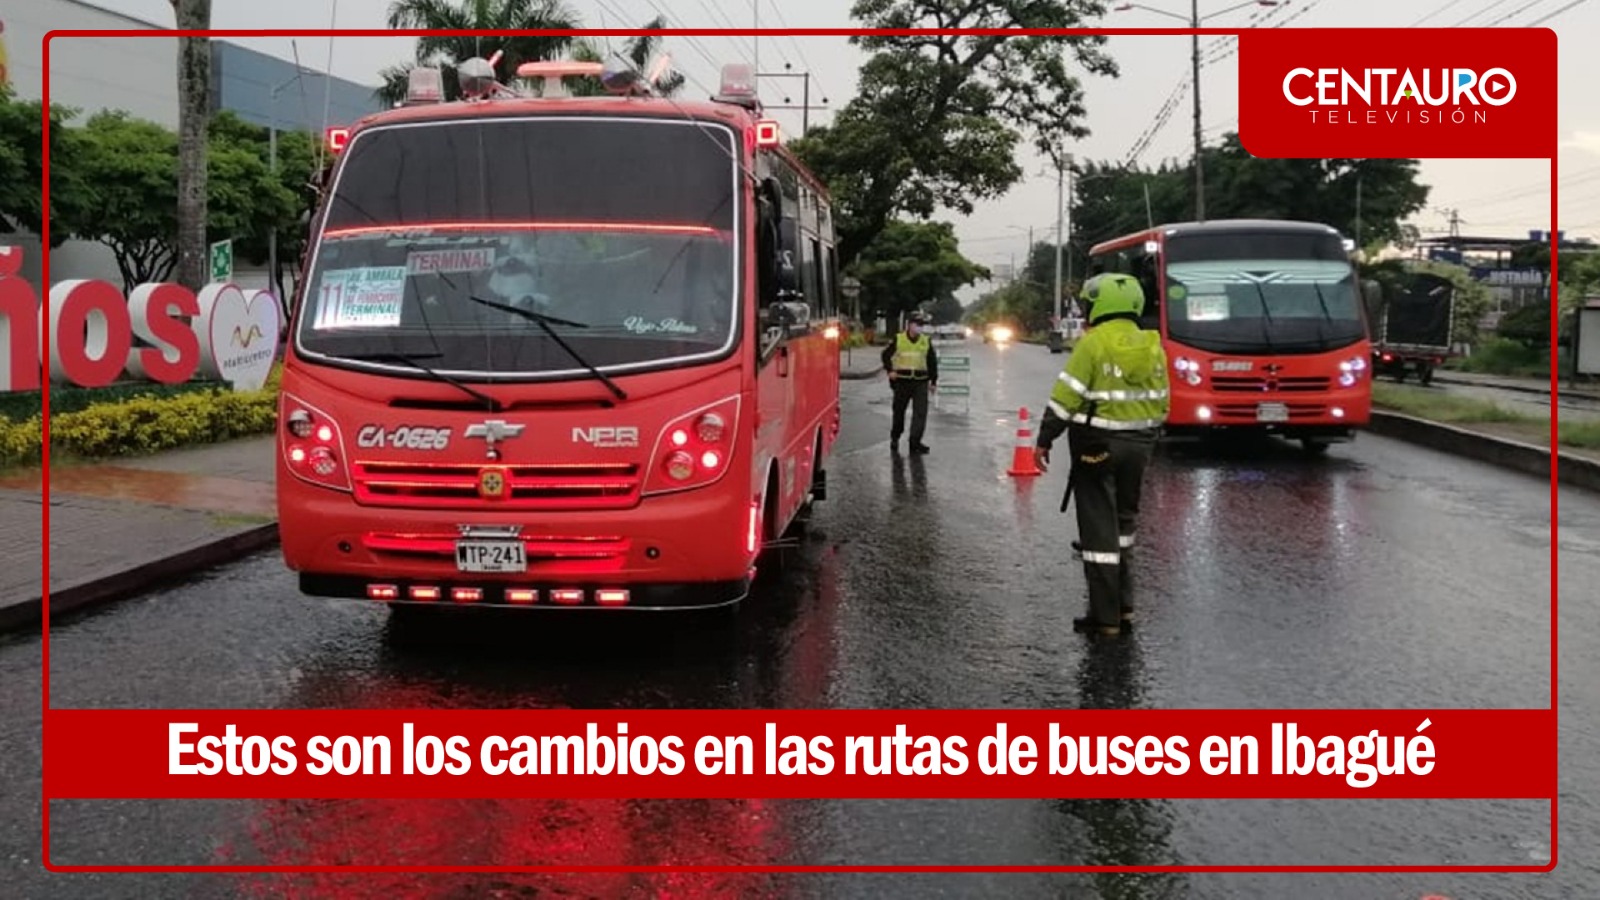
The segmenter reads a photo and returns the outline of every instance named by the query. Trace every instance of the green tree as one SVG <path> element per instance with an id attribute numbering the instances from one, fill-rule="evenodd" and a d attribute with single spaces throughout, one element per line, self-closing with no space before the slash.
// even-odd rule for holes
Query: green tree
<path id="1" fill-rule="evenodd" d="M 941 325 L 959 323 L 962 319 L 966 310 L 952 292 L 943 296 L 934 302 L 929 311 L 935 324 Z"/>
<path id="2" fill-rule="evenodd" d="M 1076 71 L 1115 76 L 1117 67 L 1100 49 L 1105 39 L 1097 36 L 1042 37 L 1000 34 L 961 36 L 920 33 L 862 35 L 851 40 L 871 54 L 860 73 L 859 94 L 827 125 L 791 145 L 800 158 L 828 184 L 836 200 L 841 261 L 849 265 L 899 214 L 927 220 L 942 208 L 970 215 L 977 202 L 1001 196 L 1023 177 L 1016 153 L 1025 140 L 1055 158 L 1069 142 L 1086 136 L 1084 94 Z M 1081 27 L 1106 10 L 1097 0 L 974 0 L 956 5 L 944 0 L 857 0 L 851 14 L 865 27 L 881 29 L 1004 29 Z"/>
<path id="3" fill-rule="evenodd" d="M 316 172 L 318 139 L 309 132 L 279 131 L 277 135 L 277 176 L 267 179 L 277 186 L 254 213 L 256 226 L 231 235 L 236 240 L 235 253 L 252 264 L 264 265 L 270 257 L 268 237 L 275 230 L 277 235 L 277 271 L 269 274 L 276 296 L 287 299 L 297 287 L 300 276 L 299 264 L 307 241 L 310 215 L 316 200 L 316 191 L 312 183 Z M 239 148 L 253 154 L 270 173 L 271 152 L 269 130 L 245 121 L 229 110 L 216 115 L 211 124 L 210 136 L 214 146 Z"/>
<path id="4" fill-rule="evenodd" d="M 139 284 L 169 279 L 177 265 L 177 174 L 179 163 L 177 134 L 155 123 L 135 119 L 122 112 L 102 112 L 90 118 L 74 136 L 73 174 L 89 187 L 84 209 L 67 224 L 73 237 L 106 243 L 116 258 L 126 292 Z M 256 149 L 226 140 L 209 142 L 207 167 L 219 177 L 208 180 L 208 228 L 203 238 L 259 240 L 264 228 L 288 215 L 294 199 L 272 177 Z"/>
<path id="5" fill-rule="evenodd" d="M 530 32 L 579 28 L 579 16 L 561 0 L 395 0 L 388 9 L 387 23 L 390 29 L 419 29 L 469 31 L 501 30 Z M 383 84 L 376 95 L 389 106 L 400 102 L 406 96 L 409 70 L 415 65 L 440 66 L 447 100 L 460 97 L 455 65 L 475 57 L 488 58 L 497 50 L 503 52 L 497 68 L 503 82 L 523 63 L 553 59 L 573 47 L 573 38 L 530 33 L 516 38 L 487 38 L 425 35 L 417 40 L 414 63 L 392 66 L 382 71 Z"/>
<path id="6" fill-rule="evenodd" d="M 896 221 L 889 224 L 856 263 L 854 273 L 861 283 L 863 296 L 868 297 L 876 309 L 893 316 L 933 303 L 961 288 L 987 276 L 987 270 L 961 255 L 953 225 L 949 223 Z"/>
<path id="7" fill-rule="evenodd" d="M 648 76 L 662 49 L 662 37 L 656 33 L 627 39 L 619 55 L 635 70 Z M 683 73 L 669 67 L 654 80 L 653 89 L 658 96 L 676 97 L 687 82 Z M 574 60 L 605 63 L 611 55 L 591 40 L 580 40 L 573 53 Z M 604 93 L 604 87 L 595 79 L 574 79 L 567 88 L 574 96 L 596 96 Z M 666 27 L 665 17 L 657 16 L 641 28 L 647 31 L 660 31 Z"/>
<path id="8" fill-rule="evenodd" d="M 1418 182 L 1419 161 L 1410 159 L 1262 159 L 1249 155 L 1235 133 L 1228 133 L 1220 146 L 1206 148 L 1207 211 L 1209 219 L 1258 218 L 1311 221 L 1329 224 L 1368 247 L 1408 243 L 1416 236 L 1402 223 L 1425 207 L 1430 188 Z M 1188 221 L 1193 206 L 1192 164 L 1165 163 L 1149 170 L 1101 162 L 1075 170 L 1075 195 L 1072 212 L 1074 251 L 1079 262 L 1092 244 L 1154 224 Z"/>
<path id="9" fill-rule="evenodd" d="M 0 231 L 17 231 L 38 234 L 43 226 L 43 107 L 40 101 L 18 102 L 8 87 L 0 84 Z M 78 111 L 53 104 L 51 112 L 51 232 L 48 245 L 57 247 L 70 236 L 68 223 L 74 211 L 82 207 L 83 187 L 70 162 L 74 144 L 68 124 Z"/>

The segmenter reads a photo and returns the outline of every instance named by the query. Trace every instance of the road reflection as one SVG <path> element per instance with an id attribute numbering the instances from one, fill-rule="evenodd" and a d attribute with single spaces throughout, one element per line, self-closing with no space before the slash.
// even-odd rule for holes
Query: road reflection
<path id="1" fill-rule="evenodd" d="M 1075 865 L 1108 866 L 1178 865 L 1181 861 L 1172 846 L 1172 824 L 1177 814 L 1166 801 L 1133 799 L 1099 800 L 1062 799 L 1053 803 L 1064 842 Z M 1140 642 L 1136 633 L 1115 641 L 1095 641 L 1081 659 L 1076 677 L 1081 709 L 1134 709 L 1144 707 L 1146 679 Z M 1187 882 L 1184 875 L 1173 873 L 1130 874 L 1096 873 L 1091 878 L 1098 896 L 1110 900 L 1140 900 L 1180 896 Z"/>
<path id="2" fill-rule="evenodd" d="M 332 645 L 322 665 L 302 672 L 288 706 L 303 708 L 827 708 L 835 664 L 840 568 L 836 550 L 814 539 L 785 573 L 759 582 L 742 625 L 710 617 L 633 621 L 568 619 L 558 626 L 514 615 L 487 627 L 482 616 L 458 622 L 446 617 L 422 628 L 393 623 L 379 666 L 367 674 L 350 673 Z M 798 858 L 792 815 L 780 804 L 763 800 L 505 800 L 402 799 L 257 801 L 213 856 L 218 865 L 708 866 L 780 864 Z M 241 875 L 229 882 L 234 893 L 265 897 L 313 893 L 355 897 L 616 896 L 634 893 L 702 897 L 787 896 L 787 881 L 750 873 L 599 874 L 348 874 Z"/>

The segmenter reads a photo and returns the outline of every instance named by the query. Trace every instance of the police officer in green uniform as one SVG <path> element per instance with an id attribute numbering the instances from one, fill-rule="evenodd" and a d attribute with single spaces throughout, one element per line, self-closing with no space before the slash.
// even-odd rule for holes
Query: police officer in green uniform
<path id="1" fill-rule="evenodd" d="M 1035 455 L 1041 469 L 1048 469 L 1051 445 L 1066 431 L 1072 459 L 1069 477 L 1076 499 L 1081 553 L 1089 590 L 1089 616 L 1074 620 L 1075 630 L 1117 636 L 1131 616 L 1130 555 L 1134 546 L 1143 475 L 1169 409 L 1167 362 L 1158 332 L 1140 329 L 1138 322 L 1146 302 L 1139 282 L 1131 275 L 1108 273 L 1089 279 L 1081 294 L 1089 309 L 1090 331 L 1078 342 L 1056 383 L 1040 426 Z"/>
<path id="2" fill-rule="evenodd" d="M 927 454 L 929 449 L 922 441 L 925 432 L 930 390 L 937 390 L 937 356 L 929 336 L 920 330 L 927 320 L 920 312 L 908 315 L 904 330 L 884 349 L 882 360 L 889 377 L 893 394 L 891 440 L 891 448 L 894 453 L 899 453 L 899 440 L 904 431 L 906 406 L 912 406 L 912 420 L 910 430 L 910 452 L 914 455 Z"/>

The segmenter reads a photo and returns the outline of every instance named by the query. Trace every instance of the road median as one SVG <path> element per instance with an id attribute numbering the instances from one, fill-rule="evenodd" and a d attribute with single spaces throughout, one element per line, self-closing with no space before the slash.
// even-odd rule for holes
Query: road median
<path id="1" fill-rule="evenodd" d="M 1550 476 L 1551 454 L 1548 447 L 1525 443 L 1461 427 L 1394 412 L 1374 409 L 1369 430 L 1374 433 L 1545 478 Z M 1557 472 L 1560 483 L 1600 492 L 1600 462 L 1560 452 Z"/>

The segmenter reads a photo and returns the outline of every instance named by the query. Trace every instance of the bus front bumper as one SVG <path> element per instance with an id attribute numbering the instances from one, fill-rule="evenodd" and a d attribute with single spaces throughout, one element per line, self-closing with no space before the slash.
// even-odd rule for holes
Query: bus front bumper
<path id="1" fill-rule="evenodd" d="M 731 605 L 745 598 L 754 576 L 749 503 L 741 503 L 730 490 L 716 488 L 646 499 L 632 509 L 560 511 L 463 510 L 361 506 L 347 494 L 279 480 L 280 542 L 285 565 L 299 573 L 301 592 L 314 596 L 370 599 L 387 603 L 557 608 L 690 609 Z M 459 545 L 476 541 L 521 543 L 526 567 L 519 571 L 470 571 L 458 558 Z"/>
<path id="2" fill-rule="evenodd" d="M 1251 394 L 1173 391 L 1170 411 L 1164 434 L 1173 439 L 1195 439 L 1227 433 L 1271 434 L 1291 439 L 1309 439 L 1333 443 L 1352 440 L 1357 430 L 1366 427 L 1370 420 L 1371 401 L 1369 385 L 1359 385 L 1353 388 L 1311 393 L 1273 393 Z"/>

